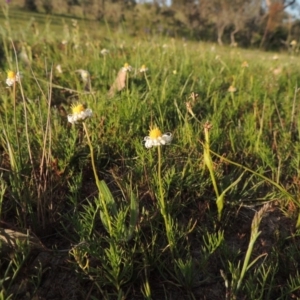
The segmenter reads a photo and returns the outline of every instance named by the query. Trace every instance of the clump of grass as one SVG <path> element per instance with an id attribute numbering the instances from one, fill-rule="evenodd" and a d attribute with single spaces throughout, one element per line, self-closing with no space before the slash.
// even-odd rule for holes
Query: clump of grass
<path id="1" fill-rule="evenodd" d="M 4 58 L 1 76 L 0 121 L 2 132 L 0 143 L 0 206 L 1 226 L 34 235 L 45 243 L 51 256 L 64 255 L 64 268 L 47 269 L 39 255 L 33 253 L 24 243 L 9 252 L 1 253 L 0 270 L 5 275 L 0 283 L 0 294 L 3 299 L 22 297 L 22 291 L 14 288 L 27 275 L 28 291 L 33 298 L 44 290 L 43 272 L 65 272 L 77 282 L 77 291 L 82 297 L 113 298 L 169 299 L 176 297 L 196 299 L 202 298 L 213 299 L 217 292 L 218 298 L 281 299 L 299 296 L 298 252 L 299 226 L 299 132 L 297 98 L 298 92 L 297 83 L 298 63 L 283 53 L 276 64 L 267 53 L 254 54 L 248 50 L 218 48 L 212 53 L 208 44 L 188 42 L 188 48 L 179 40 L 153 36 L 150 41 L 110 32 L 110 40 L 105 40 L 100 32 L 86 33 L 83 22 L 64 20 L 58 33 L 49 18 L 45 23 L 35 23 L 34 35 L 29 26 L 17 31 L 7 14 L 7 27 L 1 30 Z M 173 138 L 171 145 L 147 149 L 143 143 L 149 124 L 170 130 Z M 118 72 L 126 62 L 133 70 L 127 73 L 121 88 L 109 92 Z M 91 118 L 79 121 L 67 115 L 80 103 L 79 114 L 87 107 L 94 113 Z M 21 80 L 10 87 L 5 85 L 7 69 L 21 72 Z M 30 269 L 32 273 L 21 272 L 34 254 L 40 262 L 39 267 Z M 279 65 L 283 68 L 281 73 L 271 71 Z M 159 130 L 154 138 L 163 138 Z M 83 70 L 89 77 L 79 77 Z"/>

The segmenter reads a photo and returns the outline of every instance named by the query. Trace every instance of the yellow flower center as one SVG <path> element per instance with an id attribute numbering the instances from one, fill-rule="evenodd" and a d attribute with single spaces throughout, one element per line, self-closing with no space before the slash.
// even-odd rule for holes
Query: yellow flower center
<path id="1" fill-rule="evenodd" d="M 81 104 L 74 104 L 71 106 L 72 112 L 73 114 L 77 114 L 84 111 L 85 109 L 83 105 Z"/>
<path id="2" fill-rule="evenodd" d="M 160 128 L 154 127 L 156 128 L 150 129 L 149 133 L 149 137 L 152 139 L 155 139 L 162 136 L 162 132 L 158 129 Z"/>
<path id="3" fill-rule="evenodd" d="M 128 68 L 129 66 L 128 62 L 127 64 L 126 62 L 124 65 L 124 68 Z"/>
<path id="4" fill-rule="evenodd" d="M 15 79 L 16 75 L 15 72 L 11 71 L 8 71 L 7 73 L 7 77 L 10 79 Z"/>

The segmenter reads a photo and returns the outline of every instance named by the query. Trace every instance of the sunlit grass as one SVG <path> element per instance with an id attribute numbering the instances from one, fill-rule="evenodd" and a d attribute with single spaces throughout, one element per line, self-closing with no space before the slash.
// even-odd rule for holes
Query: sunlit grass
<path id="1" fill-rule="evenodd" d="M 32 27 L 31 21 L 23 20 L 25 27 L 14 27 L 15 15 L 6 15 L 6 24 L 1 30 L 2 43 L 0 114 L 0 168 L 1 258 L 0 299 L 20 299 L 23 292 L 15 287 L 25 278 L 28 282 L 27 291 L 32 298 L 40 294 L 44 283 L 42 273 L 50 271 L 41 258 L 39 266 L 30 268 L 30 256 L 40 256 L 30 251 L 33 246 L 31 235 L 43 242 L 46 248 L 38 247 L 40 253 L 45 251 L 55 257 L 65 255 L 63 270 L 78 283 L 76 292 L 84 299 L 90 296 L 96 299 L 172 299 L 176 296 L 183 299 L 288 299 L 300 296 L 298 233 L 299 220 L 299 135 L 298 76 L 300 64 L 297 57 L 281 53 L 274 60 L 274 54 L 233 48 L 221 48 L 207 44 L 153 36 L 142 38 L 109 32 L 109 39 L 103 39 L 103 31 L 87 30 L 83 22 L 66 19 L 38 22 Z M 133 67 L 123 79 L 124 83 L 109 96 L 109 91 L 125 63 Z M 173 141 L 162 145 L 157 142 L 146 148 L 144 137 L 157 139 L 168 131 Z M 8 69 L 22 74 L 19 81 L 7 86 L 6 82 Z M 9 248 L 6 228 L 15 231 L 14 238 L 20 241 Z M 82 113 L 88 108 L 89 114 L 79 119 L 69 115 Z M 161 128 L 150 135 L 149 128 Z M 139 72 L 144 64 L 148 70 Z M 22 271 L 25 265 L 31 271 Z M 110 50 L 103 55 L 102 49 Z"/>

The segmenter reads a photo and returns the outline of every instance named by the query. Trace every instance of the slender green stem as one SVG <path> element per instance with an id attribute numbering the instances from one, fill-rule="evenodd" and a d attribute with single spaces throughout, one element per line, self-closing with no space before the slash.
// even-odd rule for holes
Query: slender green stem
<path id="1" fill-rule="evenodd" d="M 126 71 L 126 95 L 129 96 L 129 75 L 128 72 L 130 71 Z"/>
<path id="2" fill-rule="evenodd" d="M 85 131 L 87 139 L 88 144 L 90 149 L 91 161 L 92 166 L 93 170 L 94 176 L 99 193 L 100 197 L 99 197 L 102 201 L 104 212 L 104 213 L 106 217 L 108 229 L 110 235 L 111 237 L 113 232 L 112 229 L 111 223 L 110 221 L 110 217 L 105 200 L 104 199 L 100 182 L 97 172 L 95 162 L 93 146 L 92 145 L 85 122 L 83 122 L 83 127 Z"/>
<path id="3" fill-rule="evenodd" d="M 144 72 L 144 76 L 148 87 L 149 89 L 149 91 L 151 91 L 151 87 L 147 76 L 146 72 Z"/>
<path id="4" fill-rule="evenodd" d="M 105 73 L 106 69 L 106 55 L 104 55 L 104 57 L 103 62 L 104 60 L 102 68 L 102 75 L 101 73 L 102 77 Z"/>
<path id="5" fill-rule="evenodd" d="M 158 151 L 158 177 L 159 185 L 160 199 L 161 209 L 164 215 L 166 213 L 165 206 L 163 191 L 162 185 L 161 172 L 161 147 L 159 146 L 157 147 Z"/>
<path id="6" fill-rule="evenodd" d="M 18 169 L 20 166 L 21 168 L 21 155 L 20 144 L 18 131 L 17 126 L 17 118 L 16 105 L 17 107 L 16 98 L 16 82 L 14 82 L 13 85 L 13 96 L 14 112 L 14 123 L 16 138 L 18 150 L 19 158 L 20 158 L 19 163 Z"/>
<path id="7" fill-rule="evenodd" d="M 210 153 L 210 149 L 209 132 L 209 128 L 206 126 L 204 130 L 205 134 L 204 153 L 204 161 L 208 169 L 209 169 L 210 175 L 212 182 L 217 198 L 219 198 L 220 195 L 218 189 L 214 174 L 213 165 L 212 159 Z"/>
<path id="8" fill-rule="evenodd" d="M 85 131 L 86 135 L 86 136 L 90 150 L 91 160 L 93 171 L 97 186 L 99 189 L 99 179 L 95 165 L 95 162 L 93 149 L 92 145 L 85 122 L 83 122 L 83 127 Z"/>
<path id="9" fill-rule="evenodd" d="M 173 244 L 172 231 L 171 233 L 172 227 L 170 223 L 170 217 L 167 211 L 166 206 L 163 189 L 161 171 L 161 162 L 162 158 L 161 151 L 161 146 L 158 146 L 158 174 L 159 194 L 159 201 L 161 213 L 164 219 L 165 226 L 168 242 L 172 253 L 173 253 L 174 243 Z"/>

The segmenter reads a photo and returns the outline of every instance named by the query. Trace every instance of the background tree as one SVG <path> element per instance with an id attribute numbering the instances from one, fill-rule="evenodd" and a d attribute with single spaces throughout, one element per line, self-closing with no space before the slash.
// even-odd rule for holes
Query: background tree
<path id="1" fill-rule="evenodd" d="M 261 9 L 261 0 L 235 0 L 234 2 L 233 0 L 233 5 L 230 12 L 230 16 L 232 21 L 233 28 L 230 34 L 231 45 L 235 45 L 236 43 L 235 36 L 239 31 L 243 30 L 248 22 L 258 17 Z"/>
<path id="2" fill-rule="evenodd" d="M 264 34 L 260 44 L 260 48 L 264 47 L 266 42 L 275 31 L 282 23 L 282 20 L 284 15 L 283 13 L 286 8 L 295 4 L 296 0 L 265 0 L 266 12 L 264 17 L 267 21 L 265 27 Z"/>
<path id="3" fill-rule="evenodd" d="M 47 0 L 43 0 L 42 5 L 42 6 L 47 14 L 51 14 L 53 11 L 53 5 L 52 1 Z"/>
<path id="4" fill-rule="evenodd" d="M 32 11 L 37 11 L 37 6 L 35 0 L 25 0 L 24 7 L 26 9 Z"/>
<path id="5" fill-rule="evenodd" d="M 219 44 L 222 45 L 223 43 L 222 39 L 225 29 L 231 27 L 233 28 L 230 35 L 231 44 L 236 44 L 235 37 L 236 33 L 237 33 L 244 28 L 247 22 L 254 18 L 259 14 L 261 7 L 261 0 L 200 0 L 200 10 L 202 18 L 206 18 L 215 25 L 217 33 L 217 39 Z"/>
<path id="6" fill-rule="evenodd" d="M 170 0 L 138 0 L 68 0 L 64 1 L 58 0 L 13 0 L 10 4 L 33 11 L 44 13 L 52 13 L 96 20 L 105 19 L 115 26 L 119 26 L 121 20 L 131 29 L 133 34 L 139 34 L 146 30 L 153 33 L 158 31 L 162 34 L 168 34 L 174 36 L 184 36 L 188 38 L 195 38 L 205 40 L 217 40 L 221 46 L 225 40 L 235 45 L 237 41 L 241 45 L 248 45 L 264 47 L 287 47 L 292 34 L 294 39 L 296 35 L 291 32 L 295 20 L 290 18 L 286 8 L 297 4 L 295 0 Z"/>

